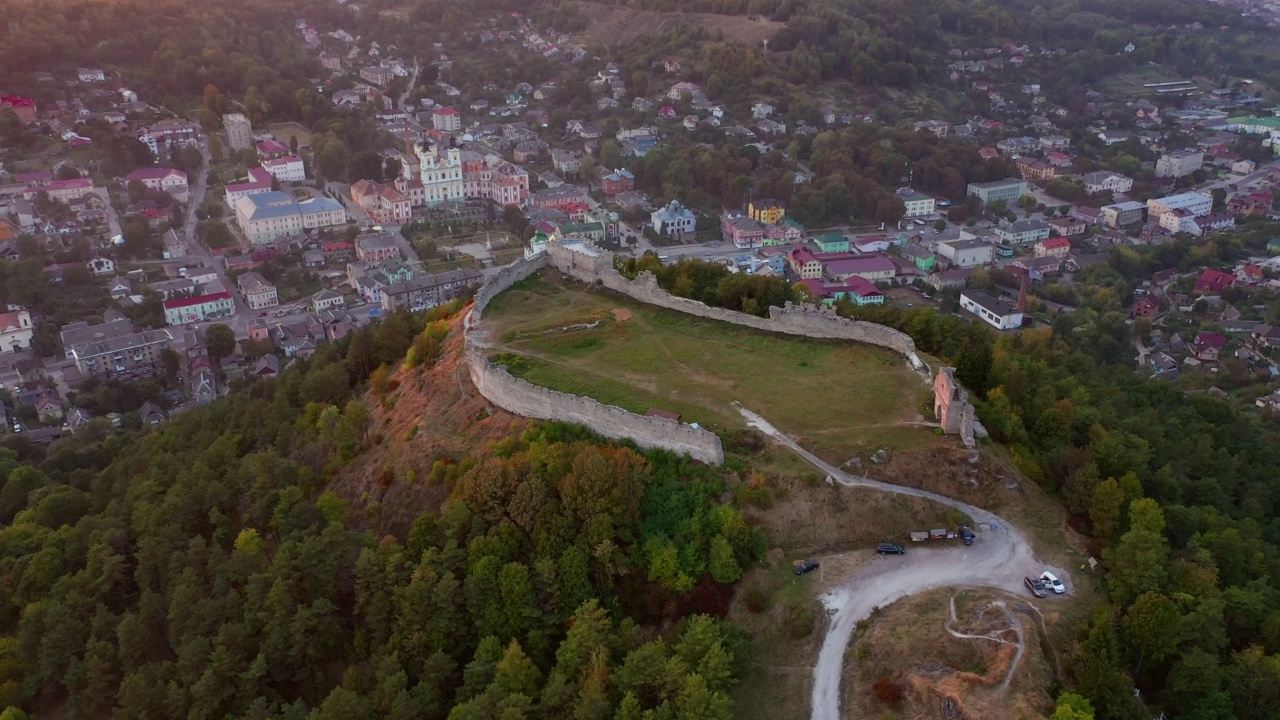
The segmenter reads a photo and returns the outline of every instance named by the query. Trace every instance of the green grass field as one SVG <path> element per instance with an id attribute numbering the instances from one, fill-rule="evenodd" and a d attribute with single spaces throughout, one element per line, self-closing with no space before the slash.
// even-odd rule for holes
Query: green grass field
<path id="1" fill-rule="evenodd" d="M 745 427 L 734 402 L 757 412 L 825 458 L 838 463 L 879 448 L 904 449 L 936 442 L 932 429 L 913 424 L 923 385 L 901 356 L 882 348 L 849 342 L 815 340 L 766 333 L 637 303 L 581 284 L 536 276 L 495 297 L 484 314 L 484 324 L 500 351 L 522 356 L 510 369 L 533 383 L 557 390 L 583 395 L 641 414 L 656 407 L 682 414 L 684 422 L 697 422 L 716 432 Z"/>

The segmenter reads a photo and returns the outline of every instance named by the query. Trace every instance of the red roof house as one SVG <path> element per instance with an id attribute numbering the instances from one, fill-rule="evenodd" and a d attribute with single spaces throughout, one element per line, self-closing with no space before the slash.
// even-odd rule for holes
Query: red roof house
<path id="1" fill-rule="evenodd" d="M 1129 314 L 1130 319 L 1141 317 L 1151 318 L 1158 314 L 1160 307 L 1160 301 L 1149 295 L 1146 295 L 1136 301 L 1130 309 Z"/>
<path id="2" fill-rule="evenodd" d="M 1234 285 L 1236 279 L 1233 274 L 1214 269 L 1205 269 L 1196 281 L 1194 287 L 1194 294 L 1216 294 Z"/>

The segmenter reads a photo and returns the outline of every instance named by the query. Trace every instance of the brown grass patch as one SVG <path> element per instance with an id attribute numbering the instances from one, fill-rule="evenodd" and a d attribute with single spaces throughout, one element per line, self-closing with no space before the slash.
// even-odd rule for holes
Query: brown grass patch
<path id="1" fill-rule="evenodd" d="M 942 494 L 994 512 L 1017 524 L 1027 535 L 1040 558 L 1064 568 L 1074 569 L 1080 567 L 1087 557 L 1084 538 L 1067 524 L 1067 516 L 1060 499 L 1051 495 L 1019 472 L 999 445 L 985 443 L 980 447 L 978 464 L 969 463 L 971 452 L 962 448 L 938 446 L 893 452 L 887 462 L 879 465 L 867 463 L 861 473 L 871 478 L 907 487 L 919 488 Z"/>
<path id="2" fill-rule="evenodd" d="M 910 542 L 910 531 L 941 527 L 956 527 L 965 521 L 963 514 L 927 499 L 895 495 L 872 489 L 827 484 L 815 475 L 788 475 L 770 479 L 775 504 L 767 512 L 751 511 L 747 514 L 765 529 L 774 545 L 790 553 L 828 553 L 857 548 L 869 548 L 879 542 Z"/>
<path id="3" fill-rule="evenodd" d="M 618 6 L 583 2 L 578 5 L 591 21 L 591 26 L 586 35 L 592 39 L 607 44 L 625 44 L 644 34 L 653 34 L 680 24 L 702 27 L 711 32 L 722 31 L 725 39 L 751 46 L 760 46 L 762 42 L 784 27 L 785 23 L 739 15 L 719 15 L 703 13 L 661 12 L 635 10 Z"/>
<path id="4" fill-rule="evenodd" d="M 482 457 L 489 443 L 522 432 L 531 421 L 494 407 L 480 395 L 472 383 L 462 357 L 462 313 L 453 320 L 438 363 L 431 367 L 420 367 L 406 372 L 398 368 L 391 378 L 400 385 L 382 400 L 370 392 L 363 398 L 371 413 L 370 436 L 374 439 L 369 448 L 344 469 L 332 483 L 331 489 L 349 501 L 355 511 L 363 512 L 367 522 L 380 532 L 404 534 L 419 514 L 438 509 L 450 490 L 429 480 L 434 462 L 455 463 L 469 457 Z"/>

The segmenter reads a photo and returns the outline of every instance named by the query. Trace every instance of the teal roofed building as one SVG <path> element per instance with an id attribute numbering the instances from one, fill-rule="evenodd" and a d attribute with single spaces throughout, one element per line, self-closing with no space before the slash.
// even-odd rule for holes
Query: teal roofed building
<path id="1" fill-rule="evenodd" d="M 849 252 L 850 245 L 847 237 L 841 233 L 835 232 L 828 232 L 814 238 L 814 242 L 819 248 L 821 253 L 840 253 Z"/>
<path id="2" fill-rule="evenodd" d="M 1266 248 L 1269 253 L 1280 254 L 1280 238 L 1274 238 L 1268 241 Z"/>

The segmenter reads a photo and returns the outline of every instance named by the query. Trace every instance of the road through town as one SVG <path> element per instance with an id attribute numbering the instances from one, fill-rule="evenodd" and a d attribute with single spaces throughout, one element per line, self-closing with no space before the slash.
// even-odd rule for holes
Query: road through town
<path id="1" fill-rule="evenodd" d="M 840 684 L 846 647 L 858 622 L 870 615 L 873 610 L 909 595 L 940 587 L 983 586 L 1024 594 L 1023 578 L 1049 569 L 1070 586 L 1068 572 L 1039 563 L 1023 533 L 999 516 L 977 507 L 928 491 L 885 483 L 845 473 L 806 450 L 754 412 L 738 408 L 749 424 L 801 456 L 843 486 L 874 488 L 886 492 L 929 499 L 967 514 L 974 521 L 978 539 L 973 544 L 932 548 L 911 547 L 904 556 L 882 556 L 820 598 L 829 615 L 827 630 L 814 670 L 811 704 L 811 720 L 840 720 Z"/>

